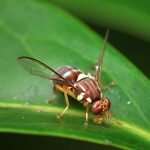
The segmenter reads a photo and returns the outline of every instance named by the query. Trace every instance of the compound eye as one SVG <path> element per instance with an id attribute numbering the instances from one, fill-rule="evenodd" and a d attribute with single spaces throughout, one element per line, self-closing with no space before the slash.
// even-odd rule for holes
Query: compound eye
<path id="1" fill-rule="evenodd" d="M 100 101 L 96 101 L 93 105 L 92 107 L 92 111 L 94 115 L 96 115 L 101 114 L 103 110 L 102 105 Z"/>
<path id="2" fill-rule="evenodd" d="M 103 98 L 103 111 L 105 111 L 109 110 L 111 105 L 110 100 L 105 98 L 104 100 Z"/>

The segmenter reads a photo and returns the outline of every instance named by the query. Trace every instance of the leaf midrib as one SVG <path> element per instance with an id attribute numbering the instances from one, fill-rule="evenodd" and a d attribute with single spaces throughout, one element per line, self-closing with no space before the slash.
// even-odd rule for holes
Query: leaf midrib
<path id="1" fill-rule="evenodd" d="M 62 109 L 55 106 L 51 107 L 51 109 L 49 109 L 49 106 L 38 106 L 32 105 L 28 106 L 20 104 L 16 104 L 0 102 L 0 107 L 15 108 L 31 110 L 33 111 L 42 110 L 42 112 L 54 113 L 58 112 L 58 114 L 61 110 Z M 126 130 L 127 128 L 127 131 L 135 135 L 136 137 L 136 135 L 140 136 L 140 137 L 145 139 L 145 140 L 150 142 L 150 133 L 147 132 L 136 126 L 136 127 L 130 124 L 128 124 L 124 122 L 121 122 L 124 124 L 121 128 L 125 129 Z M 85 117 L 82 111 L 80 110 L 76 111 L 78 113 L 74 113 L 75 111 L 74 109 L 69 109 L 65 115 L 78 116 L 76 117 L 80 116 Z M 116 127 L 120 127 L 118 124 L 112 123 L 111 125 Z M 7 130 L 6 128 L 1 128 L 0 126 L 0 131 L 6 131 L 4 130 L 8 131 Z M 24 133 L 26 131 L 22 130 L 20 130 Z M 17 131 L 18 133 L 18 130 L 15 130 L 14 128 L 15 133 Z M 12 131 L 14 130 L 10 128 L 10 131 Z M 90 119 L 93 117 L 89 116 Z M 31 132 L 27 130 L 25 130 L 28 132 Z M 33 133 L 35 132 L 33 131 L 32 131 Z"/>

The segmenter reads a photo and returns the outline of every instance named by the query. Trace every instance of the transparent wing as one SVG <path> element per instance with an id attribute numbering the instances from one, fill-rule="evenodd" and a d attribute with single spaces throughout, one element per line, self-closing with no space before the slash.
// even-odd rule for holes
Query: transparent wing
<path id="1" fill-rule="evenodd" d="M 51 68 L 45 64 L 41 62 L 40 61 L 30 57 L 22 56 L 17 58 L 17 62 L 26 70 L 30 73 L 29 74 L 37 76 L 51 80 L 60 81 L 60 82 L 64 82 L 64 84 L 69 86 L 73 88 L 75 87 L 70 82 L 64 78 L 59 74 Z M 56 77 L 52 77 L 51 74 L 52 72 L 56 74 L 58 76 Z"/>
<path id="2" fill-rule="evenodd" d="M 102 48 L 102 52 L 101 53 L 98 61 L 97 64 L 94 69 L 94 75 L 97 82 L 98 84 L 100 80 L 101 71 L 102 67 L 102 63 L 105 50 L 107 41 L 108 40 L 109 30 L 108 28 L 105 36 L 105 38 L 104 43 Z"/>

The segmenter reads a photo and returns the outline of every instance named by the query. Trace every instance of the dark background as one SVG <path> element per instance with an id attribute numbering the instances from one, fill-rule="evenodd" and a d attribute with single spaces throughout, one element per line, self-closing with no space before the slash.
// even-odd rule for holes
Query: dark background
<path id="1" fill-rule="evenodd" d="M 46 149 L 53 150 L 105 150 L 119 150 L 118 148 L 110 146 L 101 145 L 93 143 L 89 143 L 89 142 L 75 140 L 71 139 L 54 137 L 46 136 L 34 135 L 30 135 L 5 133 L 0 133 L 1 140 L 0 145 L 1 143 L 1 150 L 48 150 Z"/>

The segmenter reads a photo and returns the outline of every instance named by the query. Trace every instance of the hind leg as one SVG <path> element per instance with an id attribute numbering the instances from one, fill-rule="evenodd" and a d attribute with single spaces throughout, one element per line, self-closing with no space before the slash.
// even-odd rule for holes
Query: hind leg
<path id="1" fill-rule="evenodd" d="M 57 85 L 54 85 L 53 89 L 54 95 L 51 99 L 47 100 L 46 99 L 46 103 L 51 103 L 57 96 L 58 95 L 56 89 L 57 89 Z"/>
<path id="2" fill-rule="evenodd" d="M 104 90 L 110 87 L 115 85 L 114 81 L 113 83 L 112 81 L 109 85 L 105 86 L 101 83 L 103 82 L 99 82 L 99 83 L 101 90 Z"/>

